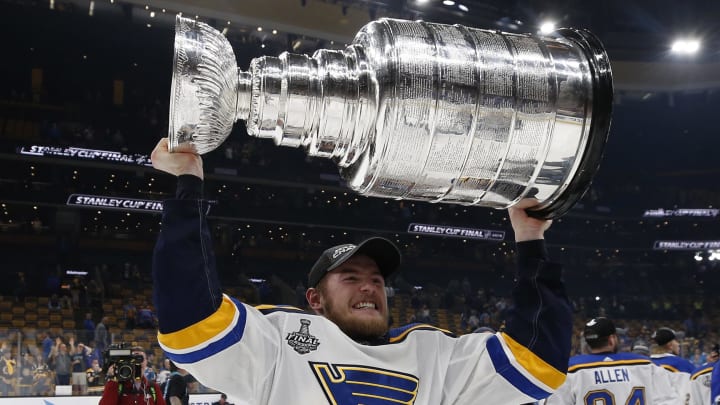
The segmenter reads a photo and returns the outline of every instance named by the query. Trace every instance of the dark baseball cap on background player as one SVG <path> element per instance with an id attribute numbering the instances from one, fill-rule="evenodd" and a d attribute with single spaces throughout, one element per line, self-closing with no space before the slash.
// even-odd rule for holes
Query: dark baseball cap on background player
<path id="1" fill-rule="evenodd" d="M 597 340 L 617 333 L 615 325 L 610 319 L 602 317 L 598 317 L 590 320 L 585 325 L 583 335 L 586 341 L 593 342 Z"/>
<path id="2" fill-rule="evenodd" d="M 308 288 L 315 288 L 322 278 L 330 271 L 338 267 L 356 254 L 364 254 L 375 261 L 381 273 L 386 280 L 398 270 L 401 260 L 401 254 L 397 247 L 390 241 L 384 238 L 378 237 L 373 237 L 363 241 L 357 245 L 351 244 L 345 244 L 334 246 L 324 251 L 312 267 L 308 275 Z"/>
<path id="3" fill-rule="evenodd" d="M 677 339 L 676 333 L 671 329 L 666 327 L 662 327 L 657 330 L 653 333 L 652 338 L 659 346 L 663 346 L 672 341 Z"/>

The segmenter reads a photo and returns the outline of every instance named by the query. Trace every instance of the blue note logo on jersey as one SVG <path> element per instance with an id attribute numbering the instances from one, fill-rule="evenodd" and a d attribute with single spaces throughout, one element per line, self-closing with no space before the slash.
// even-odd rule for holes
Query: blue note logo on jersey
<path id="1" fill-rule="evenodd" d="M 306 354 L 311 351 L 316 350 L 320 343 L 319 339 L 309 333 L 309 325 L 312 323 L 307 319 L 301 319 L 300 321 L 301 325 L 299 331 L 288 333 L 286 339 L 291 347 L 297 352 L 301 354 Z"/>
<path id="2" fill-rule="evenodd" d="M 419 379 L 412 375 L 394 371 L 359 365 L 335 365 L 327 363 L 309 362 L 310 366 L 319 382 L 331 405 L 381 405 L 398 404 L 413 405 L 417 394 Z"/>

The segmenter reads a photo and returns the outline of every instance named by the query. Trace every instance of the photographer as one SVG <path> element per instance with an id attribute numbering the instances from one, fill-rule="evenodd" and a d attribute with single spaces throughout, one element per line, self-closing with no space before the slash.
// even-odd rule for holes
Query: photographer
<path id="1" fill-rule="evenodd" d="M 143 347 L 132 347 L 127 354 L 122 353 L 124 346 L 120 345 L 116 347 L 112 344 L 105 353 L 106 358 L 104 362 L 107 366 L 106 381 L 99 405 L 127 405 L 131 404 L 156 405 L 165 405 L 162 391 L 156 382 L 150 382 L 144 377 L 143 372 L 147 366 L 147 358 Z M 115 351 L 122 354 L 114 355 Z"/>

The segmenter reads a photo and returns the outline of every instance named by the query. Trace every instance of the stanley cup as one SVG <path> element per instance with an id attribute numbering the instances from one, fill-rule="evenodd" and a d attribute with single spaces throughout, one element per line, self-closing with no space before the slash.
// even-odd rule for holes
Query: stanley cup
<path id="1" fill-rule="evenodd" d="M 284 52 L 278 57 L 265 56 L 253 59 L 247 72 L 238 69 L 231 45 L 221 33 L 206 24 L 180 17 L 176 19 L 175 56 L 171 95 L 169 129 L 170 150 L 189 149 L 202 154 L 217 148 L 228 136 L 236 120 L 245 120 L 249 135 L 273 139 L 276 145 L 303 147 L 309 155 L 333 159 L 350 188 L 365 196 L 506 208 L 529 196 L 540 201 L 530 214 L 542 218 L 555 218 L 566 212 L 582 197 L 599 165 L 609 129 L 612 98 L 612 77 L 608 57 L 600 41 L 586 30 L 561 29 L 548 36 L 523 35 L 424 22 L 384 19 L 367 23 L 345 50 L 317 50 L 312 57 Z"/>

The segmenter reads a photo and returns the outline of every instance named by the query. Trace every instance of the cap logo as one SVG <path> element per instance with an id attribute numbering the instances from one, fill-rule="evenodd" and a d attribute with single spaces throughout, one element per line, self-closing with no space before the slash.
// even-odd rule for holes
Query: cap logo
<path id="1" fill-rule="evenodd" d="M 597 323 L 598 322 L 594 319 L 591 320 L 585 325 L 590 327 L 596 325 Z"/>
<path id="2" fill-rule="evenodd" d="M 355 248 L 357 246 L 353 245 L 347 245 L 339 247 L 333 252 L 332 257 L 332 259 L 335 259 L 340 255 Z"/>

